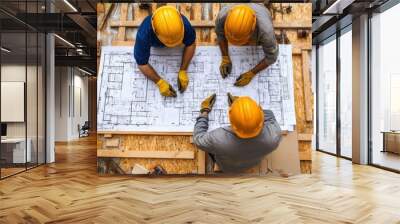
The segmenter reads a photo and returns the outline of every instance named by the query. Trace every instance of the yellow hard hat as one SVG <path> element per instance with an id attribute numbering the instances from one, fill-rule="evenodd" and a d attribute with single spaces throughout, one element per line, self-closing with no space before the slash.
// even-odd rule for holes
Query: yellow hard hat
<path id="1" fill-rule="evenodd" d="M 152 16 L 152 27 L 156 35 L 161 42 L 168 47 L 174 47 L 182 43 L 184 36 L 184 26 L 181 15 L 175 7 L 169 6 L 162 6 L 156 10 Z"/>
<path id="2" fill-rule="evenodd" d="M 255 137 L 262 131 L 264 123 L 264 115 L 263 111 L 259 105 L 252 98 L 245 96 L 244 97 L 240 97 L 233 102 L 229 110 L 229 118 L 231 125 L 232 129 L 237 136 L 241 138 L 250 138 Z"/>
<path id="3" fill-rule="evenodd" d="M 246 5 L 237 5 L 232 7 L 229 11 L 225 21 L 224 28 L 225 35 L 228 41 L 229 42 L 235 45 L 244 45 L 250 40 L 251 36 L 254 31 L 256 23 L 256 17 L 255 13 L 253 9 Z"/>

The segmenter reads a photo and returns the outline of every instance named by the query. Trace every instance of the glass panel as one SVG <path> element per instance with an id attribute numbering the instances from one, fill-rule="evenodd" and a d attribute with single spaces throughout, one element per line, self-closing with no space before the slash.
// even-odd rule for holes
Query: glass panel
<path id="1" fill-rule="evenodd" d="M 26 100 L 27 50 L 27 39 L 25 25 L 24 25 L 8 15 L 0 12 L 0 18 L 4 21 L 8 21 L 1 24 L 1 79 L 1 120 L 2 126 L 1 154 L 2 178 L 26 170 L 26 162 L 30 160 L 30 151 L 26 151 L 27 144 L 26 139 L 26 119 L 25 115 L 26 111 Z M 17 14 L 26 8 L 25 2 L 18 2 L 18 6 L 14 8 Z M 2 1 L 0 5 L 2 8 L 8 2 Z"/>
<path id="2" fill-rule="evenodd" d="M 30 160 L 30 151 L 26 152 L 26 133 L 25 110 L 26 72 L 26 33 L 2 33 L 1 38 L 2 47 L 8 49 L 7 51 L 1 50 L 1 65 L 1 118 L 3 129 L 1 144 L 2 170 L 2 177 L 8 176 L 25 170 L 25 162 Z"/>
<path id="3" fill-rule="evenodd" d="M 44 72 L 45 58 L 45 35 L 38 32 L 21 21 L 22 20 L 39 18 L 32 15 L 28 15 L 25 13 L 42 13 L 45 9 L 45 0 L 31 1 L 20 0 L 16 1 L 4 0 L 0 2 L 0 7 L 5 8 L 19 19 L 16 19 L 0 11 L 0 44 L 2 48 L 0 62 L 1 70 L 1 102 L 2 142 L 0 145 L 0 177 L 3 178 L 10 175 L 45 162 L 45 76 Z"/>
<path id="4" fill-rule="evenodd" d="M 28 55 L 27 68 L 27 100 L 26 98 L 27 106 L 27 150 L 31 151 L 30 156 L 30 162 L 27 163 L 27 167 L 29 168 L 37 166 L 38 162 L 38 96 L 38 65 L 39 61 L 38 54 L 38 33 L 34 30 L 27 29 L 27 51 Z M 26 12 L 31 14 L 39 11 L 37 0 L 32 2 L 27 2 Z M 29 20 L 37 20 L 38 17 L 34 17 Z M 34 23 L 37 23 L 37 21 L 30 21 Z"/>
<path id="5" fill-rule="evenodd" d="M 45 63 L 45 56 L 46 58 L 45 49 L 45 34 L 39 34 L 38 39 L 39 37 L 38 46 L 38 61 L 39 59 L 38 68 L 38 163 L 41 164 L 45 163 L 45 69 L 44 71 Z"/>
<path id="6" fill-rule="evenodd" d="M 318 139 L 318 149 L 332 153 L 336 153 L 336 41 L 335 39 L 323 45 L 318 48 L 318 61 L 319 65 L 318 76 L 318 123 L 319 128 Z"/>
<path id="7" fill-rule="evenodd" d="M 399 101 L 400 91 L 400 70 L 398 56 L 400 49 L 398 42 L 400 38 L 400 32 L 392 27 L 397 27 L 400 20 L 400 5 L 397 5 L 392 8 L 382 13 L 377 15 L 372 18 L 372 74 L 371 81 L 372 95 L 371 99 L 372 143 L 372 163 L 393 169 L 400 170 L 400 105 Z"/>
<path id="8" fill-rule="evenodd" d="M 341 131 L 341 155 L 347 157 L 352 158 L 352 34 L 351 30 L 341 35 L 340 40 L 340 66 L 341 70 L 340 85 L 340 109 Z"/>
<path id="9" fill-rule="evenodd" d="M 28 42 L 28 53 L 27 76 L 27 109 L 27 146 L 28 151 L 31 151 L 30 156 L 31 157 L 28 163 L 28 168 L 33 167 L 37 165 L 38 155 L 37 151 L 38 149 L 37 135 L 38 129 L 37 119 L 38 111 L 37 103 L 38 93 L 37 83 L 38 79 L 38 69 L 37 65 L 38 61 L 38 53 L 37 44 L 38 38 L 36 32 L 32 32 L 27 34 Z"/>

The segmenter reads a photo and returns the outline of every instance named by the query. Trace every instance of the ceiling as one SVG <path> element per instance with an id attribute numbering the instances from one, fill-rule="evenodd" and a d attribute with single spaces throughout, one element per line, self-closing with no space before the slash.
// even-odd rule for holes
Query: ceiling
<path id="1" fill-rule="evenodd" d="M 91 63 L 94 65 L 87 69 L 96 70 L 96 29 L 97 25 L 96 6 L 97 2 L 104 2 L 100 0 L 47 0 L 47 6 L 45 0 L 0 0 L 0 24 L 3 33 L 13 33 L 4 36 L 3 46 L 11 49 L 15 49 L 15 56 L 24 49 L 25 43 L 25 38 L 17 37 L 16 33 L 28 31 L 49 32 L 54 32 L 59 35 L 62 39 L 56 38 L 55 42 L 56 48 L 57 63 L 61 65 L 67 64 L 73 62 L 75 66 L 86 66 Z M 387 2 L 389 0 L 313 0 L 313 25 L 312 30 L 314 43 L 336 32 L 337 25 L 344 26 L 351 22 L 352 18 L 363 12 L 373 9 Z M 34 52 L 33 48 L 30 47 L 35 45 L 28 44 L 27 53 Z M 63 39 L 76 46 L 74 47 L 62 40 Z M 51 8 L 54 13 L 47 13 Z M 286 2 L 292 2 L 298 0 L 289 0 Z"/>
<path id="2" fill-rule="evenodd" d="M 391 0 L 313 0 L 313 23 L 312 27 L 313 39 L 313 44 L 319 43 L 321 41 L 331 36 L 335 33 L 337 29 L 341 29 L 347 26 L 352 23 L 352 19 L 364 13 L 371 11 L 371 12 L 378 8 Z"/>
<path id="3" fill-rule="evenodd" d="M 55 43 L 56 65 L 78 66 L 95 74 L 96 66 L 96 33 L 97 21 L 96 8 L 97 0 L 47 0 L 47 5 L 45 0 L 0 0 L 0 25 L 2 32 L 2 46 L 12 51 L 7 54 L 8 60 L 25 62 L 25 55 L 28 59 L 35 57 L 37 49 L 36 39 L 32 41 L 32 38 L 41 33 L 48 32 L 56 33 Z M 51 9 L 52 13 L 48 13 Z"/>

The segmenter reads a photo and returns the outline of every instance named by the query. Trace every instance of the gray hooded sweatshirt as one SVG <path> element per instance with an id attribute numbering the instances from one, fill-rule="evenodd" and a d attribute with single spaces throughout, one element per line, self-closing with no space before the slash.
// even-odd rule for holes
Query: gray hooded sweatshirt
<path id="1" fill-rule="evenodd" d="M 259 135 L 255 137 L 246 139 L 239 138 L 233 131 L 230 126 L 218 128 L 209 132 L 207 132 L 209 126 L 208 123 L 208 116 L 199 116 L 196 122 L 193 135 L 194 143 L 201 149 L 213 155 L 218 165 L 222 170 L 223 172 L 230 173 L 243 171 L 259 164 L 263 158 L 277 148 L 281 139 L 281 130 L 279 125 L 275 118 L 274 113 L 270 110 L 264 110 L 264 125 L 263 129 Z"/>

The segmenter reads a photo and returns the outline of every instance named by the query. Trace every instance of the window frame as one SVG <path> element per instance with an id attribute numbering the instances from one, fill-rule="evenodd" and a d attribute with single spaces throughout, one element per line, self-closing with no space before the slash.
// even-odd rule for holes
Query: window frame
<path id="1" fill-rule="evenodd" d="M 316 150 L 321 152 L 342 158 L 349 160 L 352 160 L 352 158 L 342 155 L 341 144 L 341 119 L 340 114 L 341 110 L 340 105 L 341 101 L 340 92 L 341 91 L 340 86 L 341 77 L 340 50 L 340 42 L 341 36 L 348 32 L 352 32 L 352 24 L 351 22 L 345 26 L 341 28 L 336 26 L 336 32 L 324 39 L 320 41 L 316 44 L 316 95 L 315 93 L 316 101 L 316 139 Z M 336 59 L 335 63 L 336 63 L 336 153 L 329 152 L 325 150 L 320 148 L 319 139 L 319 133 L 320 129 L 319 124 L 319 108 L 320 98 L 319 94 L 320 84 L 319 75 L 320 61 L 319 48 L 321 44 L 325 44 L 331 41 L 336 41 Z"/>

